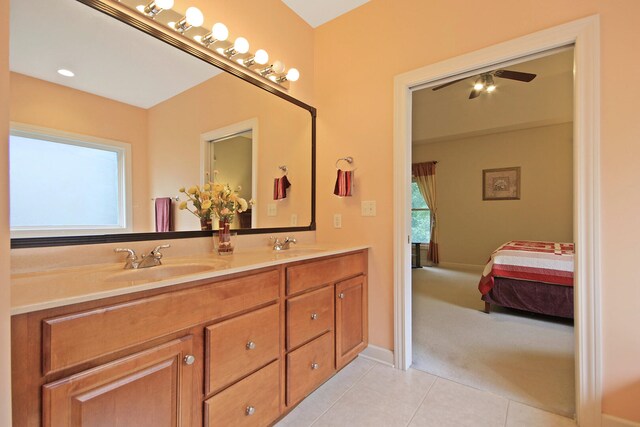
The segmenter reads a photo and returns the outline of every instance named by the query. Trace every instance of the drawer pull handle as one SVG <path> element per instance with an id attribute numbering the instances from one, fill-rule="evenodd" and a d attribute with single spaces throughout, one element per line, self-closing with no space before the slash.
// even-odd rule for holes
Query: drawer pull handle
<path id="1" fill-rule="evenodd" d="M 256 348 L 256 346 L 255 342 L 251 341 L 249 341 L 246 345 L 246 349 L 248 350 L 252 350 Z"/>
<path id="2" fill-rule="evenodd" d="M 345 296 L 343 292 L 342 292 L 341 293 L 340 292 L 338 296 L 340 299 L 344 299 Z"/>
<path id="3" fill-rule="evenodd" d="M 190 365 L 194 364 L 195 360 L 195 356 L 191 355 L 186 355 L 183 360 L 186 365 Z"/>
<path id="4" fill-rule="evenodd" d="M 319 364 L 314 362 L 314 363 L 311 364 L 311 369 L 313 370 L 317 370 L 319 368 Z"/>
<path id="5" fill-rule="evenodd" d="M 318 318 L 318 314 L 316 313 L 312 313 L 311 315 L 311 319 L 313 320 L 317 320 Z"/>
<path id="6" fill-rule="evenodd" d="M 252 406 L 247 406 L 246 410 L 245 412 L 247 416 L 251 416 L 254 415 L 256 408 Z"/>

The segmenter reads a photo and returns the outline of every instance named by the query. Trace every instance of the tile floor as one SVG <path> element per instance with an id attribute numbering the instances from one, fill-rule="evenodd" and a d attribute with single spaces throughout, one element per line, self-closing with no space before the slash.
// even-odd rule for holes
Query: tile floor
<path id="1" fill-rule="evenodd" d="M 420 371 L 412 369 L 405 372 L 359 357 L 313 393 L 275 426 L 280 427 L 330 426 L 343 427 L 368 426 L 407 426 L 462 427 L 466 426 L 481 427 L 576 427 L 573 420 L 519 403 L 494 394 L 463 385 Z"/>

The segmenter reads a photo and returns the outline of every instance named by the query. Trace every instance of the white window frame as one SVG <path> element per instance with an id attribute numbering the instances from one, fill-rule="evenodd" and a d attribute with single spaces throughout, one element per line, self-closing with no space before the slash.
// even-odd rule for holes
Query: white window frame
<path id="1" fill-rule="evenodd" d="M 67 227 L 53 226 L 41 226 L 33 227 L 29 226 L 11 227 L 11 238 L 40 237 L 47 237 L 71 235 L 110 234 L 133 232 L 133 220 L 131 146 L 129 143 L 90 136 L 57 130 L 23 123 L 11 122 L 10 127 L 10 135 L 82 147 L 105 150 L 117 153 L 118 163 L 118 190 L 119 194 L 118 207 L 119 214 L 118 223 L 115 227 L 103 226 L 71 226 Z"/>

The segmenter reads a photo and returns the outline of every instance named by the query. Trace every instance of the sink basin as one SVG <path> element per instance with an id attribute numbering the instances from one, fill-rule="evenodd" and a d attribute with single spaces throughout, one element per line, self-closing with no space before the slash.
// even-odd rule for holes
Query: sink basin
<path id="1" fill-rule="evenodd" d="M 107 277 L 105 281 L 110 282 L 150 281 L 158 281 L 180 276 L 199 273 L 214 270 L 228 264 L 225 260 L 208 263 L 192 263 L 186 264 L 164 265 L 139 269 L 126 270 L 115 273 Z"/>

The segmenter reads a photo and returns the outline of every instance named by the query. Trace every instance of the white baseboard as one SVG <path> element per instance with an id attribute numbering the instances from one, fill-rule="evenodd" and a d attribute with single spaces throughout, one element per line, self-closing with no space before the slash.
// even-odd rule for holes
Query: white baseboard
<path id="1" fill-rule="evenodd" d="M 640 427 L 640 423 L 631 421 L 624 419 L 605 414 L 602 414 L 602 427 Z"/>
<path id="2" fill-rule="evenodd" d="M 444 262 L 440 262 L 438 265 L 445 268 L 456 268 L 473 269 L 477 269 L 481 270 L 484 269 L 485 265 L 481 265 L 467 264 L 462 263 Z"/>
<path id="3" fill-rule="evenodd" d="M 360 357 L 374 361 L 394 368 L 394 355 L 393 351 L 370 344 L 359 354 L 359 358 Z"/>

